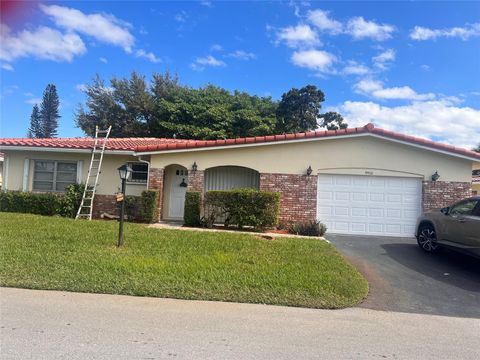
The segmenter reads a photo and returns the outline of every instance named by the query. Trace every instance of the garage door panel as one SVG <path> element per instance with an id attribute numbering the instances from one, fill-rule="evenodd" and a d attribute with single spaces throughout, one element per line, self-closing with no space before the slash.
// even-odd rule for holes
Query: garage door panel
<path id="1" fill-rule="evenodd" d="M 330 232 L 360 234 L 399 236 L 413 236 L 416 219 L 420 213 L 421 203 L 421 179 L 345 175 L 322 175 L 318 179 L 318 219 L 326 224 Z"/>

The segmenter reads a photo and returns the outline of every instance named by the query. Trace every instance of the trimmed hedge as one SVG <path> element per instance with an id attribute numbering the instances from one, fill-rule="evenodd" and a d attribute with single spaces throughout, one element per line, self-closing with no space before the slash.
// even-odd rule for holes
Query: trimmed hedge
<path id="1" fill-rule="evenodd" d="M 5 212 L 28 213 L 48 216 L 57 215 L 74 218 L 80 205 L 84 188 L 84 184 L 71 184 L 66 189 L 65 193 L 38 193 L 14 191 L 4 192 L 0 192 L 0 212 Z"/>
<path id="2" fill-rule="evenodd" d="M 129 195 L 125 197 L 125 202 L 126 212 L 129 219 L 136 222 L 149 223 L 156 221 L 157 215 L 157 209 L 158 191 L 150 190 L 146 190 L 142 192 L 141 196 L 135 196 Z"/>
<path id="3" fill-rule="evenodd" d="M 292 224 L 289 230 L 290 233 L 298 235 L 311 236 L 315 236 L 319 237 L 324 235 L 327 230 L 327 226 L 318 221 L 309 221 L 305 222 L 296 223 Z"/>
<path id="4" fill-rule="evenodd" d="M 62 198 L 62 195 L 51 193 L 35 193 L 15 191 L 0 192 L 0 211 L 5 212 L 27 213 L 50 216 L 57 214 L 60 214 Z"/>
<path id="5" fill-rule="evenodd" d="M 236 189 L 224 191 L 208 191 L 205 195 L 205 213 L 204 222 L 207 227 L 211 227 L 217 219 L 224 218 L 223 222 L 226 227 L 230 225 L 235 225 L 240 228 L 247 226 L 251 226 L 256 229 L 262 229 L 275 226 L 278 222 L 278 218 L 280 206 L 280 194 L 273 192 L 260 191 L 252 189 Z"/>
<path id="6" fill-rule="evenodd" d="M 186 226 L 197 227 L 201 225 L 201 192 L 195 191 L 187 191 L 185 196 L 184 219 L 184 223 Z"/>
<path id="7" fill-rule="evenodd" d="M 83 193 L 84 185 L 72 184 L 67 187 L 66 192 L 62 194 L 48 193 L 37 193 L 13 191 L 5 192 L 0 192 L 0 212 L 8 212 L 27 213 L 50 216 L 57 215 L 74 218 L 78 210 Z M 126 208 L 127 214 L 133 221 L 149 223 L 154 222 L 157 216 L 157 207 L 158 191 L 148 190 L 142 192 L 142 196 L 126 196 Z"/>

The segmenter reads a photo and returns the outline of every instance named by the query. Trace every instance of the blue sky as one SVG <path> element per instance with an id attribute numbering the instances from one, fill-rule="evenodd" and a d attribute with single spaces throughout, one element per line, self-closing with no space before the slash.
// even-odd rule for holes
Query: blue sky
<path id="1" fill-rule="evenodd" d="M 211 83 L 232 90 L 237 89 L 262 96 L 268 95 L 276 99 L 291 88 L 313 83 L 326 93 L 325 109 L 339 111 L 351 126 L 361 126 L 370 121 L 383 128 L 442 141 L 458 146 L 471 147 L 480 142 L 480 2 L 337 2 L 291 1 L 235 2 L 193 1 L 186 2 L 74 1 L 38 2 L 30 1 L 23 4 L 21 14 L 2 15 L 0 57 L 1 84 L 0 137 L 24 137 L 27 131 L 32 105 L 39 100 L 46 85 L 53 82 L 57 87 L 61 101 L 60 137 L 82 136 L 82 132 L 74 126 L 74 111 L 85 99 L 81 89 L 98 73 L 104 78 L 128 76 L 132 70 L 150 77 L 153 72 L 171 71 L 178 74 L 182 83 L 196 87 Z"/>

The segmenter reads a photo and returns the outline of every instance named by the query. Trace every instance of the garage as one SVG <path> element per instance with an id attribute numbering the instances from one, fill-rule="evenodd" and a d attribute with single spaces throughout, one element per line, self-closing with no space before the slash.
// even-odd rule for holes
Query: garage
<path id="1" fill-rule="evenodd" d="M 331 233 L 407 237 L 413 236 L 414 234 L 416 220 L 421 211 L 422 187 L 422 180 L 418 178 L 347 175 L 321 174 L 318 178 L 317 203 L 317 219 L 325 223 Z"/>

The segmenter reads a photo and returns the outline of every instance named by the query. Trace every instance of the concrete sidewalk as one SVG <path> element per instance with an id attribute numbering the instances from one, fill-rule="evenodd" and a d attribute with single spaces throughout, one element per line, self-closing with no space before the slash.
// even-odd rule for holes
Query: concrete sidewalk
<path id="1" fill-rule="evenodd" d="M 261 305 L 102 295 L 1 288 L 1 359 L 276 359 L 477 359 L 480 346 L 480 321 L 476 319 L 384 312 L 358 308 L 339 310 L 320 310 Z"/>

